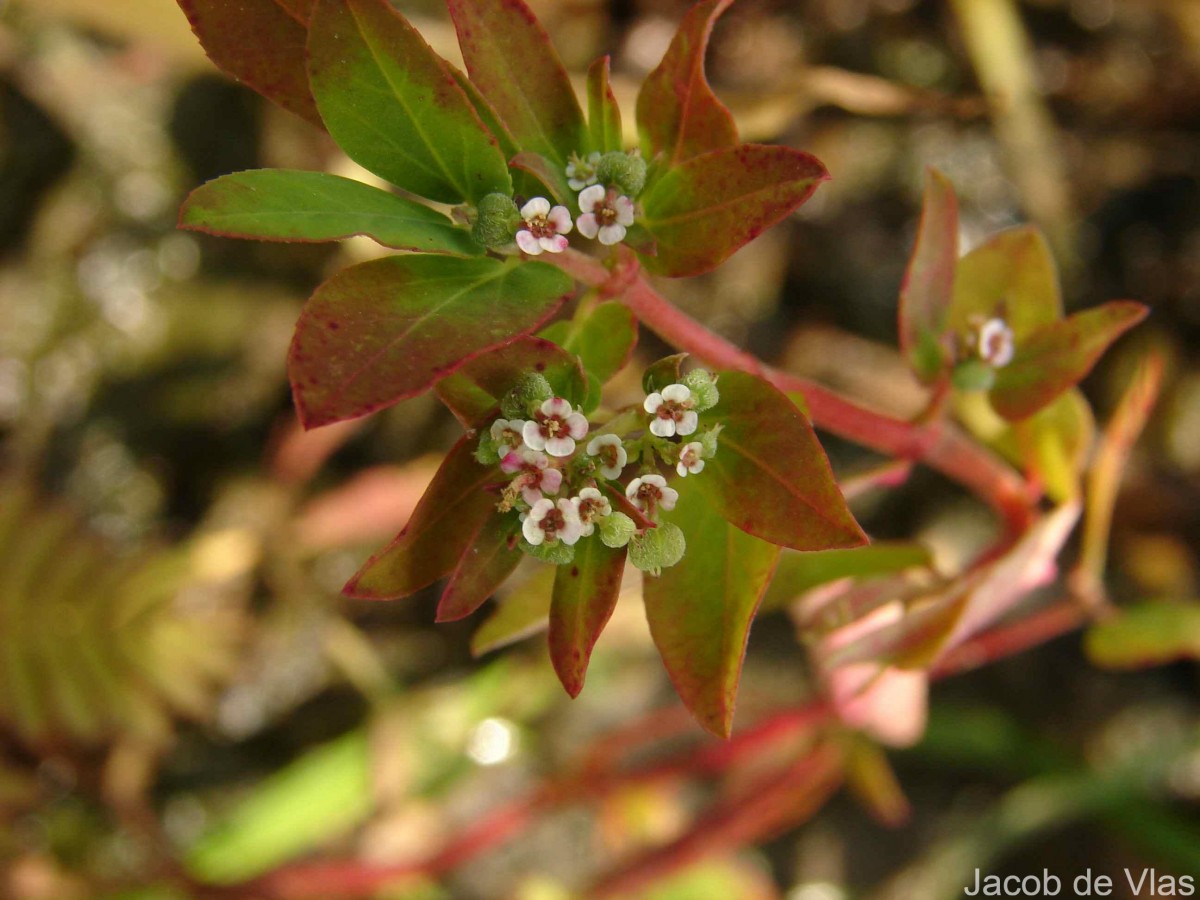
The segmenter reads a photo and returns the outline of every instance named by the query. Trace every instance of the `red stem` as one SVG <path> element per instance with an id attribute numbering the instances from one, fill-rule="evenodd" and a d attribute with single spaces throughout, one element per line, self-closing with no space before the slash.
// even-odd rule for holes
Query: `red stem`
<path id="1" fill-rule="evenodd" d="M 669 302 L 638 274 L 632 261 L 612 271 L 590 257 L 570 249 L 553 260 L 568 274 L 608 295 L 619 297 L 641 322 L 669 343 L 719 368 L 735 369 L 759 376 L 784 391 L 801 393 L 815 426 L 890 456 L 920 461 L 973 491 L 998 513 L 1012 536 L 1022 533 L 1031 522 L 1034 498 L 1028 485 L 1008 465 L 947 422 L 916 423 L 897 419 L 863 407 L 822 385 L 763 364 L 757 358 L 713 332 Z"/>

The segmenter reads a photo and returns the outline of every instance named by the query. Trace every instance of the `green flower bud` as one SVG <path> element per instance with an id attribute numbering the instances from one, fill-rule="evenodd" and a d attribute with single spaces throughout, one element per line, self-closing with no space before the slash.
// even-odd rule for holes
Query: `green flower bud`
<path id="1" fill-rule="evenodd" d="M 484 196 L 479 202 L 472 230 L 472 235 L 476 242 L 489 249 L 501 247 L 511 243 L 522 220 L 518 209 L 512 198 L 502 193 L 492 193 Z"/>
<path id="2" fill-rule="evenodd" d="M 557 565 L 569 564 L 574 560 L 575 550 L 574 546 L 560 541 L 549 542 L 534 546 L 523 538 L 519 541 L 519 548 L 532 557 L 541 561 Z"/>
<path id="3" fill-rule="evenodd" d="M 702 412 L 716 405 L 719 400 L 719 392 L 716 386 L 716 377 L 704 369 L 692 369 L 684 378 L 684 384 L 689 387 L 692 392 L 696 410 Z"/>
<path id="4" fill-rule="evenodd" d="M 596 173 L 600 184 L 608 186 L 615 186 L 625 195 L 634 199 L 645 186 L 647 167 L 645 160 L 638 154 L 615 151 L 603 155 L 596 168 Z"/>
<path id="5" fill-rule="evenodd" d="M 474 454 L 476 461 L 483 465 L 493 465 L 500 461 L 500 456 L 497 442 L 493 439 L 489 430 L 482 430 L 479 436 L 479 442 Z"/>
<path id="6" fill-rule="evenodd" d="M 682 531 L 675 524 L 665 523 L 653 529 L 649 529 L 633 537 L 629 545 L 629 560 L 635 567 L 652 575 L 659 576 L 661 569 L 676 565 L 684 555 L 686 544 Z"/>
<path id="7" fill-rule="evenodd" d="M 636 525 L 630 517 L 620 512 L 615 512 L 597 521 L 600 538 L 604 545 L 611 548 L 619 548 L 627 545 L 636 531 Z"/>
<path id="8" fill-rule="evenodd" d="M 718 446 L 718 436 L 723 427 L 722 425 L 718 424 L 709 429 L 705 430 L 698 435 L 698 439 L 702 446 L 701 457 L 704 459 L 711 459 L 716 455 Z"/>
<path id="9" fill-rule="evenodd" d="M 951 380 L 954 387 L 962 391 L 987 391 L 993 386 L 995 379 L 995 369 L 987 363 L 979 359 L 968 359 L 958 364 L 952 371 Z"/>
<path id="10" fill-rule="evenodd" d="M 505 419 L 527 419 L 540 404 L 554 396 L 552 387 L 543 375 L 536 373 L 529 373 L 522 376 L 517 383 L 501 401 L 501 412 Z"/>

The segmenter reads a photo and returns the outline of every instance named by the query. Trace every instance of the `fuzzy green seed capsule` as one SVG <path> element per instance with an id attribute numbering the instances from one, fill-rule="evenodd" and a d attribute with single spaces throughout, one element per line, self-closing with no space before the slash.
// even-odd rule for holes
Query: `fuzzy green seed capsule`
<path id="1" fill-rule="evenodd" d="M 719 402 L 719 392 L 716 386 L 716 378 L 710 373 L 703 369 L 695 369 L 687 373 L 684 379 L 684 384 L 690 388 L 696 410 L 701 412 L 711 408 Z"/>
<path id="2" fill-rule="evenodd" d="M 621 193 L 631 198 L 637 197 L 645 186 L 647 167 L 646 162 L 638 154 L 615 151 L 603 155 L 596 168 L 597 178 L 601 184 L 617 187 Z"/>
<path id="3" fill-rule="evenodd" d="M 630 517 L 621 512 L 614 512 L 599 520 L 597 524 L 601 541 L 606 546 L 612 548 L 619 548 L 627 545 L 636 531 L 636 525 Z"/>
<path id="4" fill-rule="evenodd" d="M 553 389 L 543 375 L 535 373 L 528 373 L 520 378 L 517 383 L 501 401 L 502 415 L 507 419 L 527 419 L 542 402 L 553 397 Z"/>
<path id="5" fill-rule="evenodd" d="M 575 550 L 574 546 L 558 541 L 537 545 L 533 545 L 522 539 L 519 543 L 519 548 L 532 557 L 541 561 L 557 565 L 569 564 L 574 560 Z"/>
<path id="6" fill-rule="evenodd" d="M 698 439 L 702 446 L 701 455 L 701 459 L 711 459 L 716 455 L 718 447 L 718 436 L 723 427 L 722 425 L 718 424 L 713 427 L 704 431 L 699 434 Z"/>
<path id="7" fill-rule="evenodd" d="M 503 193 L 492 193 L 484 196 L 479 202 L 472 230 L 472 235 L 476 242 L 485 247 L 492 249 L 504 246 L 512 242 L 517 229 L 521 222 L 521 217 L 518 209 L 512 198 Z"/>
<path id="8" fill-rule="evenodd" d="M 629 560 L 635 567 L 652 575 L 659 575 L 662 568 L 670 567 L 682 560 L 686 547 L 686 542 L 682 531 L 675 524 L 665 523 L 633 537 L 629 545 Z"/>

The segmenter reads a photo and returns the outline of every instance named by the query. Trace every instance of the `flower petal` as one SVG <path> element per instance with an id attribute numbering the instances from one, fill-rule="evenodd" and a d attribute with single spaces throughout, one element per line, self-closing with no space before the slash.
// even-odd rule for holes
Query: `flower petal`
<path id="1" fill-rule="evenodd" d="M 698 424 L 698 414 L 693 410 L 685 410 L 679 418 L 676 425 L 676 433 L 680 435 L 689 435 L 696 431 Z"/>
<path id="2" fill-rule="evenodd" d="M 559 235 L 551 237 L 542 237 L 538 239 L 541 246 L 545 251 L 552 253 L 560 253 L 567 249 L 569 243 L 566 237 Z"/>
<path id="3" fill-rule="evenodd" d="M 674 509 L 679 496 L 677 491 L 668 487 L 664 487 L 661 491 L 661 496 L 659 502 L 659 506 L 666 511 L 670 511 Z"/>
<path id="4" fill-rule="evenodd" d="M 542 544 L 545 539 L 544 533 L 537 522 L 533 521 L 532 517 L 527 517 L 522 524 L 522 532 L 527 542 L 532 545 L 536 546 Z M 544 501 L 538 501 L 539 503 Z"/>
<path id="5" fill-rule="evenodd" d="M 612 224 L 600 228 L 598 234 L 599 242 L 604 245 L 610 246 L 620 242 L 626 236 L 626 226 L 619 224 Z"/>
<path id="6" fill-rule="evenodd" d="M 676 383 L 667 386 L 661 392 L 664 399 L 670 401 L 678 403 L 687 403 L 691 398 L 691 390 L 685 385 Z"/>
<path id="7" fill-rule="evenodd" d="M 657 412 L 658 409 L 664 401 L 663 396 L 657 392 L 653 392 L 646 397 L 643 406 L 645 411 L 652 414 Z"/>
<path id="8" fill-rule="evenodd" d="M 595 215 L 591 213 L 587 213 L 578 217 L 576 221 L 576 226 L 580 234 L 589 239 L 594 239 L 597 235 L 600 227 Z"/>
<path id="9" fill-rule="evenodd" d="M 574 452 L 576 444 L 575 440 L 569 437 L 564 437 L 556 436 L 546 440 L 545 445 L 545 449 L 548 454 L 555 457 L 565 457 L 569 456 Z"/>
<path id="10" fill-rule="evenodd" d="M 578 201 L 581 212 L 586 213 L 592 213 L 597 203 L 602 202 L 606 195 L 606 188 L 602 185 L 597 184 L 589 187 L 584 190 L 579 194 Z"/>
<path id="11" fill-rule="evenodd" d="M 576 411 L 567 416 L 565 422 L 571 437 L 577 440 L 582 439 L 588 432 L 589 426 L 586 417 Z"/>
<path id="12" fill-rule="evenodd" d="M 569 234 L 573 225 L 570 213 L 566 207 L 560 205 L 552 208 L 548 216 L 548 220 L 555 228 L 559 234 Z"/>
<path id="13" fill-rule="evenodd" d="M 570 402 L 564 398 L 555 397 L 546 400 L 541 404 L 540 409 L 541 413 L 547 417 L 553 417 L 563 419 L 571 415 L 574 411 Z"/>
<path id="14" fill-rule="evenodd" d="M 521 230 L 517 232 L 515 240 L 519 248 L 528 255 L 540 255 L 543 251 L 542 247 L 538 239 L 529 230 Z"/>
<path id="15" fill-rule="evenodd" d="M 616 198 L 612 205 L 617 215 L 616 222 L 621 225 L 628 226 L 633 224 L 635 217 L 635 210 L 633 202 L 629 197 L 623 195 Z"/>
<path id="16" fill-rule="evenodd" d="M 521 208 L 520 213 L 523 218 L 527 220 L 540 216 L 545 216 L 551 211 L 551 205 L 548 199 L 541 197 L 534 197 L 525 203 Z"/>
<path id="17" fill-rule="evenodd" d="M 546 442 L 544 434 L 540 425 L 535 421 L 530 420 L 524 423 L 522 430 L 522 437 L 526 446 L 534 450 L 542 451 L 546 449 Z"/>
<path id="18" fill-rule="evenodd" d="M 563 478 L 563 472 L 556 468 L 548 468 L 541 474 L 540 489 L 544 492 L 550 494 L 556 494 L 561 486 Z"/>
<path id="19" fill-rule="evenodd" d="M 660 418 L 656 417 L 651 422 L 649 428 L 651 433 L 659 437 L 672 437 L 676 432 L 676 424 L 674 420 L 669 418 Z"/>

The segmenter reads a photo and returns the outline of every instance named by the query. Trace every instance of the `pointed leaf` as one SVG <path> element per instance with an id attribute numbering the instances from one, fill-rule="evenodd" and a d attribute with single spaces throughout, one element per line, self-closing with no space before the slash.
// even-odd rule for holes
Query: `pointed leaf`
<path id="1" fill-rule="evenodd" d="M 919 230 L 900 293 L 899 314 L 899 333 L 901 350 L 914 372 L 925 384 L 934 381 L 942 374 L 948 361 L 944 344 L 955 283 L 955 271 L 958 255 L 958 220 L 957 201 L 952 185 L 940 172 L 930 169 L 927 176 Z"/>
<path id="2" fill-rule="evenodd" d="M 643 217 L 641 223 L 656 244 L 656 256 L 642 256 L 642 265 L 652 272 L 673 277 L 692 276 L 713 269 L 743 245 L 799 207 L 828 176 L 822 164 L 810 155 L 787 147 L 747 144 L 695 157 L 655 179 L 642 196 Z"/>
<path id="3" fill-rule="evenodd" d="M 503 479 L 497 468 L 481 466 L 474 458 L 474 440 L 465 435 L 450 450 L 405 527 L 387 547 L 372 556 L 342 590 L 346 596 L 373 600 L 396 599 L 409 595 L 453 572 L 481 526 L 495 511 L 496 497 L 487 490 L 488 485 Z"/>
<path id="4" fill-rule="evenodd" d="M 204 50 L 215 65 L 228 75 L 320 128 L 324 127 L 310 90 L 305 65 L 306 28 L 273 0 L 244 0 L 235 4 L 224 0 L 178 0 Z"/>
<path id="5" fill-rule="evenodd" d="M 1057 503 L 1079 496 L 1082 475 L 1089 459 L 1095 436 L 1095 421 L 1090 405 L 1079 389 L 1070 389 L 1029 417 L 1012 423 L 997 441 L 998 449 L 1041 483 L 1049 497 Z"/>
<path id="6" fill-rule="evenodd" d="M 1092 663 L 1103 668 L 1127 670 L 1167 664 L 1180 660 L 1200 660 L 1200 603 L 1185 602 L 1154 601 L 1141 603 L 1121 610 L 1116 616 L 1092 627 L 1085 636 L 1085 650 Z"/>
<path id="7" fill-rule="evenodd" d="M 621 150 L 623 146 L 623 136 L 621 114 L 610 84 L 610 56 L 605 56 L 598 59 L 589 67 L 587 75 L 588 123 L 591 149 L 602 153 Z"/>
<path id="8" fill-rule="evenodd" d="M 298 22 L 306 27 L 308 26 L 314 8 L 317 0 L 275 0 L 275 2 L 291 15 Z"/>
<path id="9" fill-rule="evenodd" d="M 587 389 L 585 377 L 577 358 L 550 341 L 530 336 L 523 336 L 508 344 L 474 357 L 452 374 L 438 382 L 435 389 L 439 397 L 461 422 L 469 428 L 478 427 L 486 417 L 493 416 L 499 403 L 523 375 L 537 372 L 545 377 L 557 396 L 567 399 L 574 405 L 582 403 Z"/>
<path id="10" fill-rule="evenodd" d="M 561 304 L 572 285 L 568 277 L 550 265 L 522 261 L 414 255 L 380 258 L 341 271 L 315 291 L 299 320 L 289 355 L 289 373 L 301 422 L 307 428 L 364 415 L 421 392 L 477 354 L 539 326 Z"/>
<path id="11" fill-rule="evenodd" d="M 517 532 L 519 524 L 515 513 L 504 513 L 494 510 L 469 538 L 467 548 L 460 559 L 437 607 L 436 621 L 443 622 L 464 618 L 479 608 L 512 573 L 524 555 L 517 549 Z"/>
<path id="12" fill-rule="evenodd" d="M 553 583 L 558 568 L 541 564 L 529 559 L 535 570 L 512 588 L 511 581 L 502 588 L 493 612 L 473 634 L 471 640 L 471 655 L 478 657 L 547 629 Z"/>
<path id="13" fill-rule="evenodd" d="M 181 208 L 180 227 L 221 236 L 284 241 L 329 241 L 363 234 L 390 248 L 462 255 L 481 255 L 483 250 L 465 229 L 455 226 L 446 216 L 424 205 L 353 180 L 319 172 L 267 169 L 227 174 L 194 190 Z"/>
<path id="14" fill-rule="evenodd" d="M 720 403 L 702 415 L 702 422 L 722 424 L 716 456 L 707 462 L 704 471 L 694 478 L 698 488 L 723 517 L 739 528 L 766 541 L 799 550 L 818 550 L 859 546 L 867 540 L 846 505 L 834 479 L 828 461 L 808 421 L 782 393 L 764 381 L 746 373 L 732 372 L 719 375 Z"/>
<path id="15" fill-rule="evenodd" d="M 560 167 L 565 167 L 569 153 L 583 150 L 586 133 L 582 113 L 566 72 L 545 31 L 523 0 L 448 0 L 468 74 L 522 149 L 543 155 Z"/>
<path id="16" fill-rule="evenodd" d="M 916 567 L 928 567 L 932 565 L 932 557 L 928 548 L 916 542 L 881 542 L 867 546 L 841 550 L 828 550 L 803 553 L 793 552 L 783 553 L 769 591 L 763 601 L 763 609 L 775 609 L 784 607 L 797 597 L 815 587 L 845 578 L 864 579 L 890 574 Z"/>
<path id="17" fill-rule="evenodd" d="M 538 196 L 544 196 L 556 203 L 571 206 L 575 201 L 575 192 L 571 190 L 564 169 L 540 154 L 525 151 L 517 154 L 510 161 L 510 166 L 534 180 L 537 185 L 535 189 Z"/>
<path id="18" fill-rule="evenodd" d="M 615 300 L 598 304 L 582 321 L 557 321 L 541 332 L 542 336 L 553 341 L 580 358 L 585 370 L 602 384 L 608 381 L 628 362 L 637 341 L 637 321 L 627 307 Z"/>
<path id="19" fill-rule="evenodd" d="M 659 66 L 648 76 L 639 93 L 636 109 L 638 129 L 644 152 L 652 158 L 661 154 L 665 165 L 669 168 L 700 154 L 736 146 L 739 141 L 736 126 L 729 110 L 716 98 L 705 77 L 704 58 L 714 23 L 733 0 L 706 0 L 693 6 L 686 15 Z"/>
<path id="20" fill-rule="evenodd" d="M 592 648 L 611 616 L 618 598 L 626 559 L 626 548 L 609 548 L 601 542 L 597 534 L 580 540 L 576 546 L 573 564 L 558 566 L 551 601 L 548 639 L 552 664 L 569 696 L 576 697 L 583 687 Z"/>
<path id="21" fill-rule="evenodd" d="M 351 158 L 372 172 L 409 191 L 445 203 L 476 201 L 489 192 L 511 193 L 512 188 L 505 157 L 457 83 L 449 66 L 437 56 L 416 30 L 385 0 L 319 0 L 313 15 L 308 45 L 310 82 L 320 113 L 334 139 Z"/>
<path id="22" fill-rule="evenodd" d="M 1022 419 L 1033 414 L 1085 377 L 1102 354 L 1115 339 L 1144 318 L 1148 310 L 1144 305 L 1130 301 L 1114 301 L 1092 309 L 1086 310 L 1037 330 L 1017 345 L 1013 360 L 997 372 L 995 385 L 988 395 L 997 413 L 1009 420 Z"/>
<path id="23" fill-rule="evenodd" d="M 996 316 L 1003 318 L 1018 342 L 1032 332 L 1061 318 L 1062 305 L 1057 268 L 1046 239 L 1036 227 L 1020 226 L 994 234 L 959 260 L 954 276 L 953 302 L 950 311 L 949 325 L 959 334 L 968 330 L 972 317 L 990 318 Z"/>
<path id="24" fill-rule="evenodd" d="M 689 478 L 679 484 L 680 496 L 675 510 L 664 517 L 682 529 L 688 546 L 683 559 L 657 577 L 646 577 L 643 588 L 648 624 L 676 691 L 700 724 L 719 737 L 727 737 L 731 730 L 736 696 L 751 622 L 772 575 L 780 549 L 741 532 L 722 519 L 701 492 L 691 486 L 700 479 Z"/>

